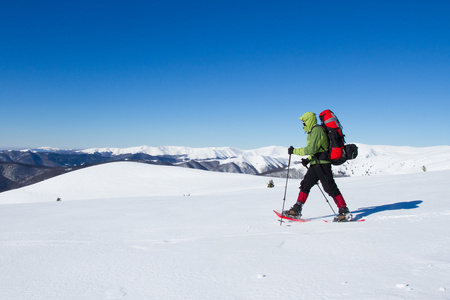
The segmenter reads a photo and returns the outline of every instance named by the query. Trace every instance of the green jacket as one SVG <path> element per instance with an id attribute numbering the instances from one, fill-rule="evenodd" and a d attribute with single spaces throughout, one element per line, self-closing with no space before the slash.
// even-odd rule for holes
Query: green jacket
<path id="1" fill-rule="evenodd" d="M 305 122 L 305 126 L 303 128 L 307 134 L 307 138 L 306 147 L 300 148 L 296 148 L 293 153 L 300 156 L 304 156 L 309 155 L 308 159 L 310 160 L 312 165 L 317 163 L 314 157 L 317 153 L 327 152 L 329 148 L 329 140 L 327 135 L 324 129 L 317 125 L 317 119 L 315 114 L 311 112 L 307 112 L 298 119 Z M 323 158 L 318 162 L 321 164 L 332 163 L 328 160 Z"/>

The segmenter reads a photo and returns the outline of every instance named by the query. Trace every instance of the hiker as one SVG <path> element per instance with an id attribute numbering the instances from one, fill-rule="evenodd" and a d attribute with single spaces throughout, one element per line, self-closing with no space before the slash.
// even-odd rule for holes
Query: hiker
<path id="1" fill-rule="evenodd" d="M 312 112 L 307 112 L 299 118 L 303 123 L 303 128 L 307 134 L 307 140 L 306 147 L 294 149 L 293 145 L 288 150 L 288 155 L 295 154 L 301 156 L 310 156 L 301 160 L 303 165 L 309 169 L 300 184 L 300 192 L 297 201 L 292 208 L 283 212 L 284 215 L 300 218 L 301 214 L 302 208 L 306 201 L 312 187 L 320 180 L 324 189 L 333 199 L 339 209 L 339 214 L 335 221 L 345 220 L 347 216 L 350 212 L 342 195 L 337 186 L 332 173 L 332 167 L 328 152 L 330 142 L 327 134 L 322 126 L 318 125 L 316 115 Z M 308 168 L 308 163 L 311 166 Z"/>

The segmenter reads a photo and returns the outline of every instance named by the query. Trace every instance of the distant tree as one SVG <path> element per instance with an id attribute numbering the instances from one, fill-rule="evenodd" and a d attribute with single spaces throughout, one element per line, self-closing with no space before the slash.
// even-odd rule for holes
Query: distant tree
<path id="1" fill-rule="evenodd" d="M 424 164 L 422 167 L 422 171 L 425 172 L 426 172 L 426 168 Z"/>
<path id="2" fill-rule="evenodd" d="M 273 180 L 271 179 L 268 184 L 267 187 L 269 188 L 273 188 L 275 185 Z"/>

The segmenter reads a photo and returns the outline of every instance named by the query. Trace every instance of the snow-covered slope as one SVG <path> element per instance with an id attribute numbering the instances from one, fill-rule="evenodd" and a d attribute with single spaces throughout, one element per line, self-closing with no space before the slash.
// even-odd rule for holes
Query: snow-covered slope
<path id="1" fill-rule="evenodd" d="M 355 216 L 366 222 L 340 224 L 322 222 L 332 218 L 331 210 L 317 188 L 313 189 L 304 209 L 304 217 L 312 219 L 307 223 L 284 223 L 282 227 L 271 210 L 281 209 L 286 180 L 275 178 L 275 188 L 267 189 L 268 178 L 238 174 L 218 173 L 182 168 L 123 162 L 91 167 L 56 177 L 34 185 L 0 194 L 0 299 L 280 299 L 450 299 L 450 239 L 448 233 L 450 222 L 450 203 L 447 190 L 450 171 L 432 171 L 407 174 L 338 178 L 337 182 Z M 298 180 L 289 180 L 286 207 L 294 204 L 298 191 Z M 54 201 L 61 196 L 62 202 Z"/>
<path id="2" fill-rule="evenodd" d="M 83 169 L 55 177 L 39 183 L 16 190 L 0 193 L 0 203 L 10 203 L 43 202 L 54 201 L 58 198 L 65 200 L 77 200 L 107 198 L 130 197 L 175 196 L 188 195 L 199 195 L 246 189 L 249 189 L 249 182 L 257 182 L 260 187 L 268 178 L 249 177 L 239 174 L 227 174 L 177 167 L 152 165 L 128 162 L 116 162 Z M 240 184 L 235 184 L 236 178 L 247 178 L 248 182 L 244 185 Z"/>

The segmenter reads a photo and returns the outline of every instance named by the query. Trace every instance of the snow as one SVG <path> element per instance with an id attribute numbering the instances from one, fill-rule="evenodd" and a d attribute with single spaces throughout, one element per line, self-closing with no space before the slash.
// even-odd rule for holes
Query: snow
<path id="1" fill-rule="evenodd" d="M 448 234 L 450 219 L 450 203 L 448 193 L 449 169 L 401 174 L 386 174 L 337 178 L 337 182 L 355 217 L 367 219 L 357 223 L 326 223 L 322 220 L 332 220 L 332 212 L 318 188 L 314 188 L 304 208 L 304 216 L 313 219 L 307 223 L 279 223 L 272 209 L 281 210 L 286 179 L 274 178 L 275 188 L 266 188 L 270 178 L 239 174 L 216 173 L 184 168 L 123 162 L 95 166 L 65 174 L 40 183 L 0 194 L 0 299 L 281 299 L 450 299 L 450 238 Z M 290 207 L 297 198 L 299 180 L 288 180 L 286 207 Z M 422 159 L 412 152 L 410 161 Z M 437 167 L 430 152 L 429 163 Z"/>

